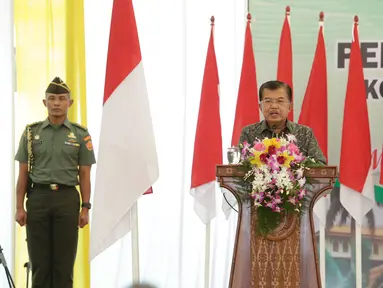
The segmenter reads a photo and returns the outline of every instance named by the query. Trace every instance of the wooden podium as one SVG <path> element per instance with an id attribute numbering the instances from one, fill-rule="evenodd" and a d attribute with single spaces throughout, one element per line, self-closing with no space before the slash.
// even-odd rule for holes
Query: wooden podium
<path id="1" fill-rule="evenodd" d="M 250 203 L 242 201 L 236 189 L 235 178 L 245 176 L 236 165 L 217 165 L 216 175 L 220 186 L 230 191 L 238 201 L 238 216 L 236 236 L 229 284 L 229 288 L 321 288 L 321 282 L 319 264 L 317 257 L 314 222 L 313 217 L 313 208 L 316 201 L 327 193 L 333 186 L 337 177 L 337 166 L 328 166 L 317 168 L 312 168 L 306 172 L 305 176 L 315 179 L 314 189 L 308 194 L 311 198 L 308 211 L 303 214 L 301 218 L 292 216 L 286 217 L 284 222 L 266 237 L 256 236 L 255 232 L 256 212 Z"/>

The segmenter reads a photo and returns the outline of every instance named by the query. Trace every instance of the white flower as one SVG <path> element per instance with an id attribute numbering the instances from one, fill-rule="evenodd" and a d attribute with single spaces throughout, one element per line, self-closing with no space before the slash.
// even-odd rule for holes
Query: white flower
<path id="1" fill-rule="evenodd" d="M 266 183 L 270 183 L 271 182 L 273 177 L 270 173 L 266 173 L 264 176 L 264 179 Z"/>
<path id="2" fill-rule="evenodd" d="M 306 179 L 304 178 L 302 178 L 298 180 L 298 182 L 301 188 L 302 187 L 305 185 L 306 181 Z"/>
<path id="3" fill-rule="evenodd" d="M 291 182 L 289 174 L 287 173 L 287 169 L 286 167 L 282 167 L 281 171 L 279 173 L 276 171 L 274 171 L 273 177 L 276 181 L 276 186 L 279 188 L 285 188 L 287 191 L 293 188 L 293 183 Z"/>
<path id="4" fill-rule="evenodd" d="M 284 138 L 280 138 L 280 142 L 281 146 L 286 146 L 288 143 L 288 141 Z"/>
<path id="5" fill-rule="evenodd" d="M 287 134 L 286 136 L 288 140 L 288 142 L 296 142 L 297 140 L 295 136 L 296 135 L 291 134 Z"/>
<path id="6" fill-rule="evenodd" d="M 296 172 L 297 172 L 297 177 L 298 179 L 302 178 L 304 173 L 304 169 L 303 168 L 299 168 Z"/>
<path id="7" fill-rule="evenodd" d="M 265 191 L 267 187 L 267 182 L 266 182 L 262 173 L 255 173 L 254 175 L 254 179 L 252 183 L 253 192 L 254 191 L 258 192 L 261 191 Z"/>

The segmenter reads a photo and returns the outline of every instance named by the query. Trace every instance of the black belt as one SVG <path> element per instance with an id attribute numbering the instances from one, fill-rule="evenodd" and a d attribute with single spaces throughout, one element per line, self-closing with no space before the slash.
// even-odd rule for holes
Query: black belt
<path id="1" fill-rule="evenodd" d="M 70 186 L 63 184 L 47 184 L 33 183 L 32 186 L 32 188 L 45 189 L 54 191 L 67 189 L 74 188 L 76 187 L 74 186 Z"/>

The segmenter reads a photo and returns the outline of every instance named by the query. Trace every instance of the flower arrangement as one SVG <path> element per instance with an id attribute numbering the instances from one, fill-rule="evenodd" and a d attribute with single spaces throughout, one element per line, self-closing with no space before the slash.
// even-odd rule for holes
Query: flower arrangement
<path id="1" fill-rule="evenodd" d="M 256 140 L 252 146 L 246 142 L 241 145 L 241 160 L 239 164 L 245 169 L 246 173 L 243 186 L 248 188 L 247 193 L 256 208 L 257 218 L 257 231 L 264 235 L 274 230 L 278 226 L 282 216 L 286 217 L 288 213 L 295 213 L 298 215 L 305 210 L 309 186 L 303 172 L 310 167 L 316 166 L 313 159 L 303 156 L 296 143 L 296 139 L 294 135 L 289 134 L 284 138 L 266 138 L 262 140 Z"/>

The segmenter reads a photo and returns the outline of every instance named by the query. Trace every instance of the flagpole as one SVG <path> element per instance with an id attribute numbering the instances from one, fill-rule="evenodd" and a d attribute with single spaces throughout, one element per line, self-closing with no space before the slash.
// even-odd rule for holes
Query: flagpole
<path id="1" fill-rule="evenodd" d="M 362 233 L 361 229 L 362 223 L 358 223 L 358 221 L 355 221 L 355 272 L 356 288 L 362 288 L 362 237 Z M 356 30 L 358 34 L 358 20 L 359 22 L 358 16 L 354 16 L 354 22 L 353 29 L 356 29 Z M 354 39 L 354 30 L 353 31 L 353 41 L 357 41 L 357 39 Z M 360 45 L 359 42 L 358 45 Z"/>
<path id="2" fill-rule="evenodd" d="M 134 284 L 138 284 L 140 280 L 139 261 L 139 242 L 138 221 L 138 209 L 137 202 L 135 202 L 131 208 L 131 226 L 132 224 L 131 231 L 131 235 L 132 257 L 132 274 L 133 282 Z"/>
<path id="3" fill-rule="evenodd" d="M 205 229 L 205 264 L 204 283 L 204 288 L 209 288 L 210 282 L 210 252 L 211 232 L 211 221 L 210 221 L 206 224 Z M 211 19 L 211 23 L 213 34 L 214 34 L 214 28 L 215 17 L 211 15 L 210 21 Z"/>
<path id="4" fill-rule="evenodd" d="M 325 223 L 322 222 L 324 221 L 320 221 L 320 244 L 319 242 L 320 248 L 320 268 L 321 280 L 322 288 L 326 288 L 326 240 Z M 322 33 L 324 33 L 324 17 L 324 13 L 322 10 L 319 15 L 319 29 L 323 28 L 322 29 Z M 328 195 L 323 196 L 321 200 L 323 201 L 322 209 L 324 210 L 324 214 L 326 215 L 327 206 L 325 200 L 324 196 L 325 197 L 330 194 L 326 194 Z"/>
<path id="5" fill-rule="evenodd" d="M 210 220 L 210 222 L 206 224 L 205 244 L 205 275 L 204 280 L 205 278 L 204 288 L 209 288 L 210 280 L 210 249 L 211 231 L 211 225 L 210 227 L 211 222 Z"/>
<path id="6" fill-rule="evenodd" d="M 356 288 L 362 288 L 362 241 L 361 224 L 360 224 L 355 221 L 355 266 L 356 284 Z"/>

